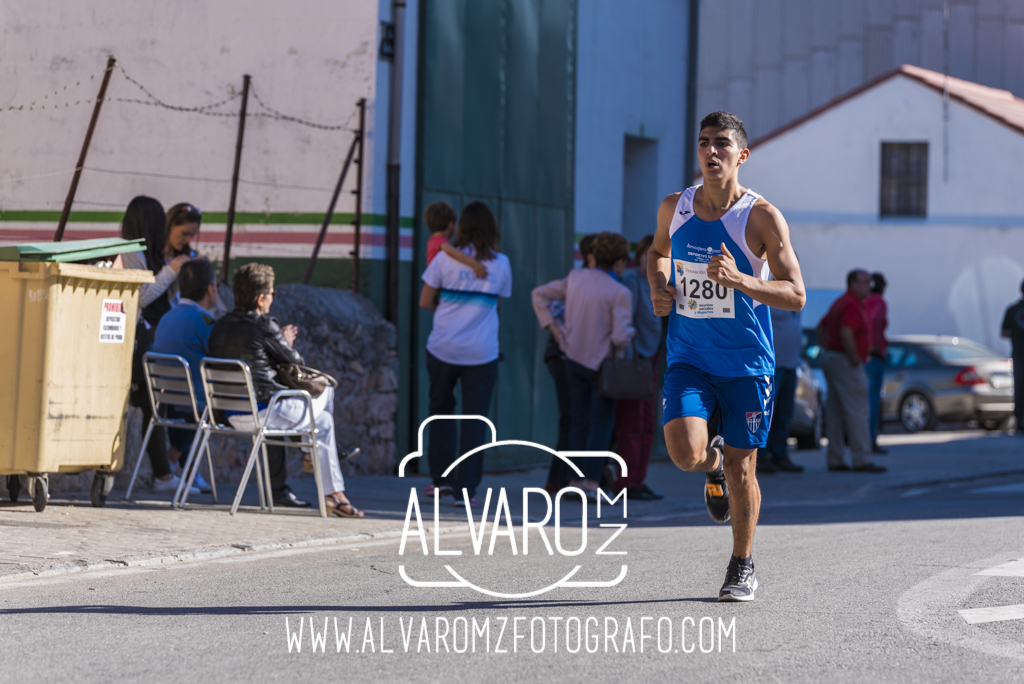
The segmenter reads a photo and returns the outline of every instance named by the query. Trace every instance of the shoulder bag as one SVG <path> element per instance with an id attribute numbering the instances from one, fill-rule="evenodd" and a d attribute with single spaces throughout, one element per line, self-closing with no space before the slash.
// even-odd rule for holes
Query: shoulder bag
<path id="1" fill-rule="evenodd" d="M 338 383 L 334 378 L 319 370 L 298 364 L 288 363 L 276 366 L 278 382 L 291 389 L 305 390 L 314 398 L 320 397 L 328 386 L 338 388 Z"/>
<path id="2" fill-rule="evenodd" d="M 635 343 L 631 345 L 633 358 L 616 358 L 614 348 L 610 355 L 603 361 L 598 373 L 598 395 L 607 398 L 626 400 L 648 400 L 653 398 L 655 389 L 651 359 L 640 357 L 636 352 Z"/>

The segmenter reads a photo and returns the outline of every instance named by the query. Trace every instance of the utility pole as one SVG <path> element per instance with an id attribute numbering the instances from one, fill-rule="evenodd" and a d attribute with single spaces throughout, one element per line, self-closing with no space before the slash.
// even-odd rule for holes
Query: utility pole
<path id="1" fill-rule="evenodd" d="M 247 105 L 251 76 L 246 73 L 243 78 L 243 88 L 235 155 L 229 204 L 227 217 L 221 279 L 224 284 L 228 282 L 230 263 L 230 252 L 235 214 L 238 184 L 246 118 Z"/>
<path id="2" fill-rule="evenodd" d="M 402 106 L 404 43 L 404 16 L 406 4 L 404 0 L 395 0 L 392 4 L 392 21 L 394 28 L 394 49 L 392 61 L 389 113 L 386 207 L 387 284 L 386 291 L 387 319 L 394 324 L 398 322 L 399 259 L 400 249 L 400 187 Z"/>
<path id="3" fill-rule="evenodd" d="M 75 196 L 91 141 L 113 69 L 116 64 L 116 57 L 110 54 L 104 73 L 101 85 L 95 103 L 93 111 L 73 177 L 54 238 L 57 243 L 62 240 L 66 225 Z"/>
<path id="4" fill-rule="evenodd" d="M 699 14 L 700 0 L 690 0 L 689 7 L 688 27 L 687 90 L 685 121 L 684 154 L 684 187 L 692 184 L 695 172 L 697 126 L 696 111 L 698 90 L 699 28 Z"/>

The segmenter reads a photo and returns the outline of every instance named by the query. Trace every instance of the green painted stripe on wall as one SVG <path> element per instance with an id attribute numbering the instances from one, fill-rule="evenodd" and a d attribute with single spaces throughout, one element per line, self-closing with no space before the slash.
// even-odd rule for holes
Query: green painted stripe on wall
<path id="1" fill-rule="evenodd" d="M 321 225 L 325 214 L 315 213 L 278 213 L 236 212 L 235 217 L 235 224 L 311 225 Z M 59 221 L 61 212 L 54 210 L 0 210 L 0 221 L 40 222 L 55 223 Z M 83 210 L 70 212 L 68 221 L 74 223 L 121 223 L 124 212 L 119 211 L 99 211 Z M 227 212 L 206 212 L 204 216 L 204 223 L 227 224 Z M 382 214 L 363 214 L 363 225 L 386 226 L 386 216 Z M 354 213 L 335 213 L 332 218 L 331 225 L 350 225 L 354 219 Z M 413 217 L 401 217 L 400 228 L 412 228 L 414 224 Z"/>

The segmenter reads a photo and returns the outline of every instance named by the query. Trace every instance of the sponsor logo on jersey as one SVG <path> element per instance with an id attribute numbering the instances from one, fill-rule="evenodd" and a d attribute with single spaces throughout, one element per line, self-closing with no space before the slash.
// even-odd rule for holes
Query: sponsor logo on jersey
<path id="1" fill-rule="evenodd" d="M 691 310 L 696 311 L 698 307 L 698 305 L 696 301 L 692 299 L 688 299 L 687 304 L 690 309 Z"/>
<path id="2" fill-rule="evenodd" d="M 746 412 L 746 422 L 749 430 L 753 433 L 759 429 L 762 417 L 762 412 Z"/>

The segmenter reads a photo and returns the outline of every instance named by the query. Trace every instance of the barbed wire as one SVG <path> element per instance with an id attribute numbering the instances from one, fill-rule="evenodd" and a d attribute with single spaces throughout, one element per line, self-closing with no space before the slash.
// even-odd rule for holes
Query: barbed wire
<path id="1" fill-rule="evenodd" d="M 328 131 L 344 130 L 352 132 L 359 132 L 350 127 L 354 113 L 350 114 L 349 118 L 345 123 L 337 125 L 329 125 L 312 122 L 285 114 L 267 105 L 259 96 L 254 85 L 250 82 L 250 91 L 256 103 L 268 113 L 263 113 L 247 114 L 256 118 L 270 118 L 276 120 L 283 120 L 318 129 Z"/>
<path id="2" fill-rule="evenodd" d="M 117 98 L 113 100 L 115 101 L 153 105 L 174 111 L 206 114 L 208 110 L 215 109 L 229 103 L 233 100 L 241 97 L 241 93 L 235 93 L 223 100 L 205 105 L 193 107 L 188 107 L 173 105 L 164 102 L 157 97 L 147 88 L 141 83 L 129 75 L 122 65 L 118 65 L 119 70 L 125 79 L 137 87 L 150 98 L 150 101 L 124 98 Z M 211 113 L 215 115 L 225 116 L 231 114 L 221 113 Z"/>
<path id="3" fill-rule="evenodd" d="M 146 99 L 126 97 L 106 97 L 103 101 L 153 106 L 177 112 L 197 114 L 207 116 L 233 118 L 240 116 L 240 112 L 214 111 L 241 97 L 242 92 L 236 92 L 221 100 L 203 105 L 195 106 L 186 106 L 170 104 L 162 100 L 143 84 L 128 73 L 119 63 L 116 68 L 126 80 L 135 86 L 145 95 Z M 324 131 L 337 131 L 341 130 L 357 133 L 357 129 L 352 128 L 352 121 L 356 113 L 354 109 L 345 122 L 337 125 L 318 123 L 284 113 L 268 105 L 259 95 L 254 85 L 250 85 L 250 91 L 256 104 L 265 111 L 259 112 L 247 112 L 247 118 L 261 118 L 284 121 Z M 81 105 L 90 105 L 96 102 L 95 98 L 78 99 L 73 102 L 69 100 L 63 103 L 36 105 L 41 102 L 48 102 L 50 98 L 79 86 L 84 82 L 94 81 L 98 73 L 82 79 L 35 100 L 26 105 L 10 105 L 5 108 L 0 108 L 0 112 L 55 110 Z"/>
<path id="4" fill-rule="evenodd" d="M 73 84 L 69 84 L 57 89 L 54 92 L 38 98 L 29 103 L 28 108 L 29 111 L 41 110 L 48 109 L 47 105 L 36 107 L 37 103 L 49 101 L 50 98 L 80 86 L 84 82 L 93 81 L 97 75 L 102 75 L 102 71 L 91 75 L 86 79 L 84 78 L 77 81 Z M 0 111 L 25 111 L 26 105 L 22 104 L 17 106 L 11 105 L 5 108 L 0 108 Z M 49 105 L 49 109 L 56 109 L 61 108 L 61 105 Z M 63 107 L 71 106 L 70 101 L 63 104 Z M 75 104 L 83 102 L 79 100 Z"/>

